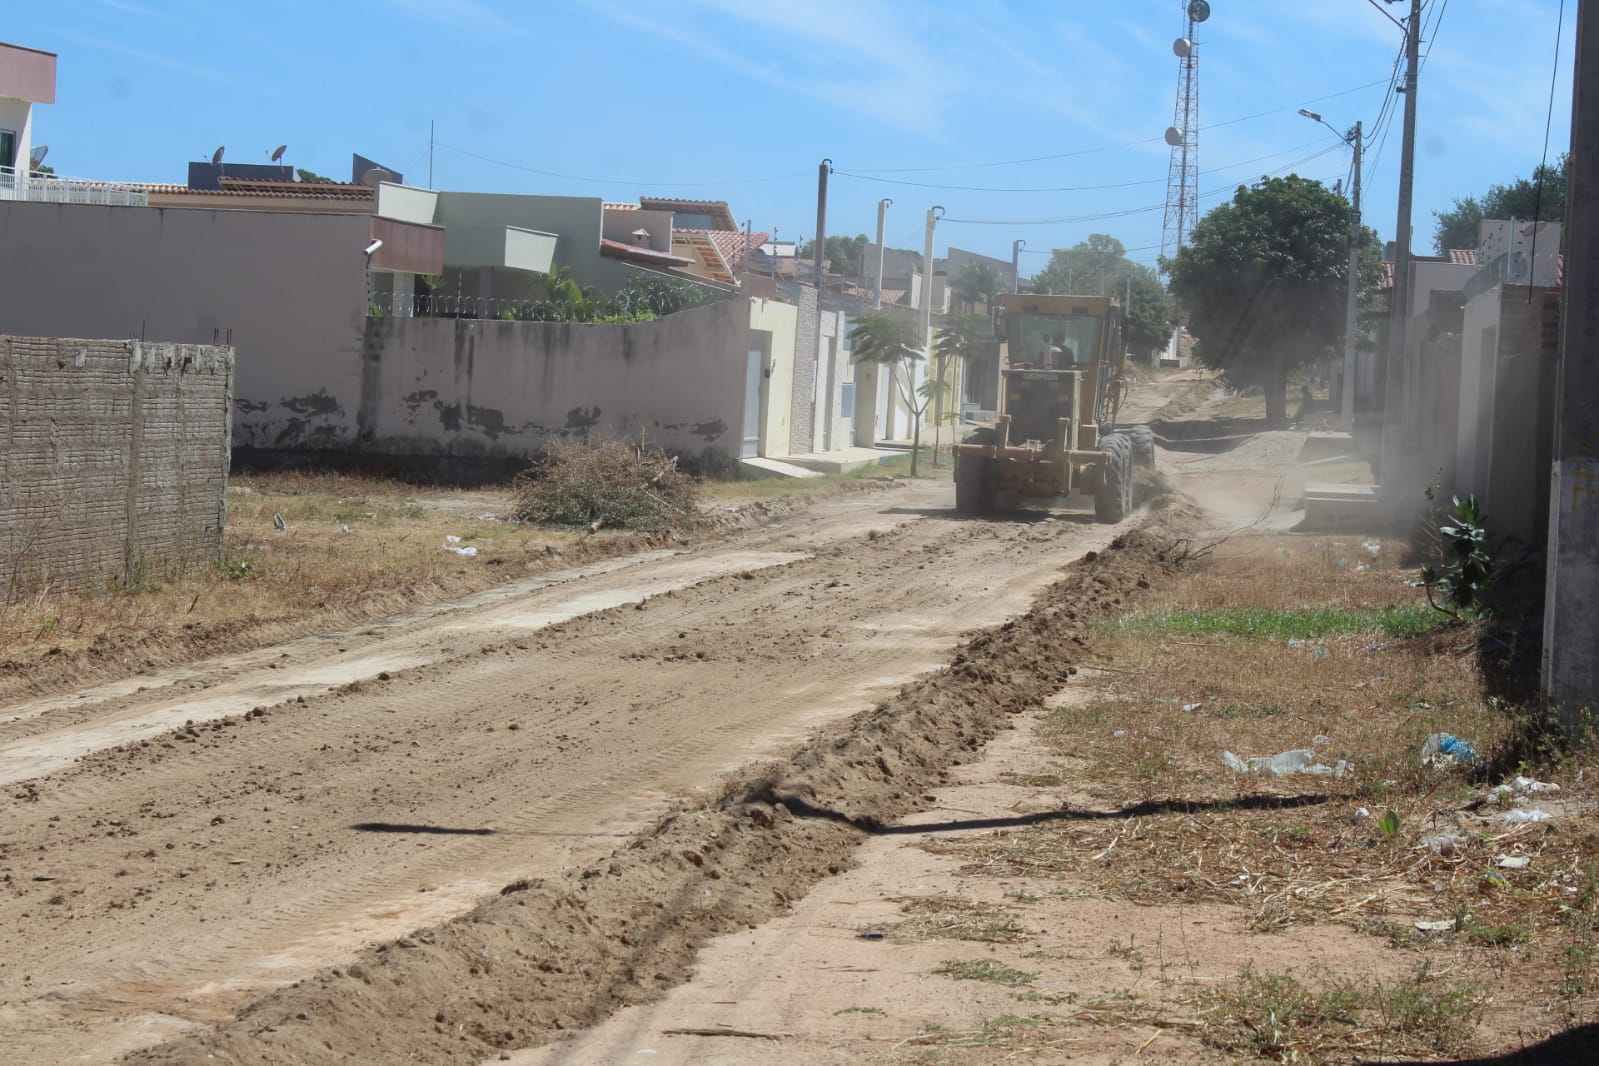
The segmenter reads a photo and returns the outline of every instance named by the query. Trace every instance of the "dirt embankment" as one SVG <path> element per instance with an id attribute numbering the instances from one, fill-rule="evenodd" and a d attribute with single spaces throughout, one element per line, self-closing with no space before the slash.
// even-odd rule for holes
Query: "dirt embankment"
<path id="1" fill-rule="evenodd" d="M 717 934 L 755 925 L 778 913 L 827 875 L 845 867 L 864 835 L 926 803 L 925 790 L 946 779 L 949 768 L 970 758 L 1017 713 L 1036 708 L 1074 672 L 1091 620 L 1123 607 L 1174 561 L 1163 537 L 1147 531 L 1125 534 L 1102 554 L 1088 553 L 1024 615 L 969 640 L 946 669 L 908 686 L 880 705 L 812 738 L 793 758 L 731 783 L 719 802 L 674 813 L 598 864 L 562 876 L 507 885 L 499 897 L 458 919 L 364 953 L 354 964 L 328 970 L 253 1004 L 224 1026 L 128 1056 L 130 1063 L 306 1063 L 414 1061 L 474 1064 L 498 1051 L 544 1044 L 570 1028 L 593 1024 L 619 1006 L 649 1001 L 688 976 L 696 949 Z"/>

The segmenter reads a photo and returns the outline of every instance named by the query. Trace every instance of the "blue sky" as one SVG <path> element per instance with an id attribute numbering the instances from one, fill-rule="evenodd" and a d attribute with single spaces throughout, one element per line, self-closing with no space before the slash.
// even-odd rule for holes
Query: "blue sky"
<path id="1" fill-rule="evenodd" d="M 1009 258 L 1012 239 L 1025 239 L 1024 274 L 1043 266 L 1045 251 L 1106 231 L 1151 264 L 1160 249 L 1169 152 L 1160 136 L 1173 119 L 1183 4 L 1176 0 L 511 0 L 54 0 L 14 6 L 0 31 L 8 41 L 60 53 L 57 104 L 39 110 L 34 135 L 63 175 L 182 182 L 186 164 L 226 144 L 229 162 L 264 162 L 274 145 L 289 144 L 287 162 L 346 179 L 352 150 L 403 170 L 412 184 L 427 183 L 429 120 L 437 124 L 432 183 L 442 188 L 635 198 L 642 193 L 729 200 L 738 219 L 785 238 L 814 235 L 817 162 L 834 160 L 828 231 L 873 233 L 877 199 L 890 196 L 889 244 L 921 248 L 924 210 L 939 203 L 951 220 L 940 225 L 937 242 Z M 1331 131 L 1295 114 L 1306 105 L 1339 129 L 1378 121 L 1403 35 L 1370 0 L 1212 0 L 1213 17 L 1200 27 L 1201 212 L 1243 183 L 1283 168 L 1331 183 L 1349 173 L 1349 155 Z M 1553 76 L 1552 161 L 1569 143 L 1574 0 L 1569 0 L 1556 64 L 1557 0 L 1427 0 L 1416 175 L 1416 250 L 1431 251 L 1432 209 L 1532 171 L 1541 157 Z M 1400 123 L 1378 127 L 1365 166 L 1367 223 L 1393 237 L 1400 154 Z M 979 165 L 1042 156 L 1056 157 L 1018 165 Z"/>

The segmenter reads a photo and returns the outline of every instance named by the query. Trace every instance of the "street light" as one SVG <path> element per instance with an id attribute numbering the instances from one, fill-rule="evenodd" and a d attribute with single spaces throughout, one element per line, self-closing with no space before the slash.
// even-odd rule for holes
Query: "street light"
<path id="1" fill-rule="evenodd" d="M 1363 140 L 1363 126 L 1359 120 L 1348 133 L 1340 132 L 1324 120 L 1320 114 L 1301 108 L 1299 114 L 1325 126 L 1346 143 L 1352 146 L 1354 155 L 1346 310 L 1346 327 L 1341 410 L 1341 424 L 1346 432 L 1354 432 L 1354 402 L 1356 367 L 1356 331 L 1360 254 L 1361 218 L 1360 213 Z"/>

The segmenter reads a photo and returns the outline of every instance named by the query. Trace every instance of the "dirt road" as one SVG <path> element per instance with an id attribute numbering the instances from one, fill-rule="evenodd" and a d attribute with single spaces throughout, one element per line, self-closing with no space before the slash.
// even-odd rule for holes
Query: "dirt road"
<path id="1" fill-rule="evenodd" d="M 382 941 L 461 912 L 515 878 L 545 875 L 604 855 L 678 796 L 713 790 L 724 773 L 792 745 L 820 723 L 859 711 L 901 683 L 944 662 L 962 632 L 1013 616 L 1067 563 L 1115 535 L 1079 508 L 1012 523 L 965 522 L 952 515 L 952 485 L 939 480 L 828 502 L 697 551 L 640 555 L 508 588 L 366 627 L 0 710 L 0 1061 L 99 1062 L 227 1016 L 241 1004 Z"/>

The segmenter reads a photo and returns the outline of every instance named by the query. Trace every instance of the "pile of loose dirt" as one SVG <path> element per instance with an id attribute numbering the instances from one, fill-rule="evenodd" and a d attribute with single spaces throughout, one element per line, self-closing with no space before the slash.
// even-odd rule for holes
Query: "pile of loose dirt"
<path id="1" fill-rule="evenodd" d="M 1016 713 L 1036 709 L 1074 673 L 1093 619 L 1121 608 L 1171 563 L 1164 538 L 1142 530 L 1122 536 L 1104 554 L 1089 553 L 1041 596 L 1027 614 L 973 637 L 947 668 L 903 688 L 894 698 L 814 737 L 791 758 L 726 789 L 722 801 L 668 816 L 597 865 L 546 879 L 514 883 L 466 916 L 365 952 L 359 959 L 265 998 L 219 1028 L 127 1057 L 131 1063 L 306 1063 L 415 1061 L 476 1063 L 500 1050 L 544 1044 L 573 1027 L 591 1025 L 619 1006 L 650 1001 L 688 976 L 697 948 L 718 934 L 761 923 L 847 864 L 863 835 L 918 808 L 951 766 L 970 758 Z"/>

